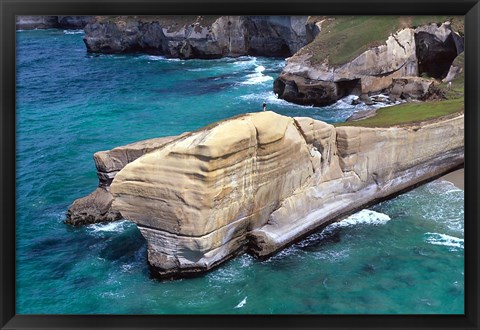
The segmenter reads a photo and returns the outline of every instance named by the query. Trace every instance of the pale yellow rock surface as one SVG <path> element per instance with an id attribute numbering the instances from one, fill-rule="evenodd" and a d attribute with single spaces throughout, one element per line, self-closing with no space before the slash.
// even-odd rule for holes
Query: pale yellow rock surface
<path id="1" fill-rule="evenodd" d="M 328 168 L 337 175 L 325 179 L 321 171 L 315 172 L 312 185 L 307 185 L 282 202 L 281 206 L 271 214 L 266 225 L 252 231 L 249 235 L 253 251 L 258 255 L 264 257 L 269 255 L 296 240 L 306 235 L 314 229 L 377 199 L 383 198 L 422 181 L 441 174 L 463 163 L 464 127 L 464 119 L 462 114 L 455 118 L 413 127 L 372 128 L 346 127 L 336 128 L 337 137 L 332 146 L 333 151 Z M 296 118 L 302 130 L 308 132 L 308 128 L 314 127 L 315 121 L 307 118 Z M 307 141 L 311 141 L 312 131 L 306 134 Z"/>
<path id="2" fill-rule="evenodd" d="M 264 225 L 270 213 L 278 207 L 281 201 L 291 195 L 312 176 L 313 170 L 309 148 L 297 128 L 293 119 L 270 112 L 261 112 L 222 122 L 210 129 L 197 132 L 171 143 L 164 148 L 149 153 L 128 164 L 116 176 L 110 188 L 114 197 L 113 208 L 137 224 L 149 242 L 149 253 L 155 254 L 154 260 L 165 260 L 164 264 L 155 265 L 162 274 L 168 274 L 178 268 L 201 269 L 209 268 L 220 260 L 210 253 L 216 249 L 221 249 L 224 260 L 232 253 L 232 245 L 226 250 L 221 248 L 235 241 L 234 250 L 246 248 L 248 230 Z M 153 243 L 148 237 L 168 237 L 176 243 Z"/>
<path id="3" fill-rule="evenodd" d="M 136 223 L 148 243 L 148 258 L 154 274 L 161 277 L 185 275 L 208 270 L 234 255 L 248 250 L 261 257 L 266 257 L 331 221 L 377 199 L 388 196 L 434 176 L 439 175 L 463 163 L 463 116 L 430 122 L 414 127 L 369 128 L 333 126 L 307 117 L 289 118 L 268 111 L 237 117 L 176 139 L 161 148 L 147 153 L 124 167 L 115 177 L 110 188 L 114 198 L 112 208 Z"/>
<path id="4" fill-rule="evenodd" d="M 77 199 L 70 205 L 66 215 L 66 222 L 75 225 L 80 225 L 106 221 L 118 220 L 122 217 L 118 212 L 111 210 L 111 206 L 113 198 L 110 192 L 110 184 L 117 173 L 127 164 L 133 161 L 141 156 L 154 150 L 159 149 L 176 139 L 180 138 L 189 133 L 185 133 L 179 136 L 171 136 L 139 141 L 109 150 L 96 152 L 94 158 L 99 183 L 97 189 L 90 194 L 82 198 Z"/>

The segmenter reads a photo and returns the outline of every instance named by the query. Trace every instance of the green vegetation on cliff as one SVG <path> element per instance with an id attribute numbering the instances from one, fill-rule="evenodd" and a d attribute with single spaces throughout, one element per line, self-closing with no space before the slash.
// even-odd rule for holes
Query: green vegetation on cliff
<path id="1" fill-rule="evenodd" d="M 459 113 L 464 111 L 464 69 L 462 69 L 461 73 L 453 80 L 450 89 L 447 83 L 443 83 L 437 86 L 442 91 L 446 98 L 445 100 L 433 101 L 428 101 L 416 103 L 406 103 L 394 106 L 379 109 L 374 117 L 372 117 L 360 120 L 335 124 L 335 126 L 349 126 L 372 127 L 385 127 L 397 125 L 403 125 L 421 122 L 452 115 Z M 458 66 L 464 68 L 464 52 L 455 59 L 453 64 Z"/>
<path id="2" fill-rule="evenodd" d="M 188 25 L 192 25 L 197 23 L 201 26 L 209 26 L 218 19 L 221 15 L 204 15 L 200 16 L 196 15 L 139 15 L 137 16 L 96 16 L 96 20 L 99 22 L 104 23 L 110 22 L 115 23 L 125 22 L 125 23 L 138 21 L 142 23 L 150 23 L 157 22 L 161 25 L 170 28 L 170 30 L 176 30 Z"/>
<path id="3" fill-rule="evenodd" d="M 374 117 L 352 122 L 348 122 L 336 124 L 335 126 L 348 126 L 371 127 L 388 127 L 398 125 L 403 125 L 427 121 L 461 112 L 464 110 L 464 102 L 463 98 L 458 98 L 456 99 L 448 100 L 413 103 L 405 103 L 400 105 L 379 109 Z"/>
<path id="4" fill-rule="evenodd" d="M 386 39 L 392 34 L 404 28 L 410 27 L 414 28 L 423 25 L 433 23 L 440 24 L 446 21 L 450 21 L 454 30 L 462 34 L 464 29 L 464 16 L 334 16 L 330 17 L 324 16 L 312 16 L 308 19 L 310 24 L 323 21 L 321 24 L 321 31 L 314 40 L 299 51 L 298 55 L 309 54 L 313 55 L 310 60 L 312 65 L 323 63 L 327 58 L 330 65 L 340 65 L 350 61 L 362 53 L 370 48 L 384 44 Z"/>

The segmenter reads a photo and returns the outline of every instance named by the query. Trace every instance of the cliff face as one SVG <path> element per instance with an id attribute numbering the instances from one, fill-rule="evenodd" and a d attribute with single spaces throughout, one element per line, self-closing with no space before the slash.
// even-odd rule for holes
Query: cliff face
<path id="1" fill-rule="evenodd" d="M 23 15 L 16 17 L 16 29 L 26 30 L 35 29 L 61 28 L 66 29 L 83 29 L 86 25 L 94 20 L 93 16 L 27 16 Z"/>
<path id="2" fill-rule="evenodd" d="M 270 56 L 291 56 L 306 43 L 306 35 L 305 28 L 306 16 L 185 16 L 178 18 L 173 18 L 157 16 L 125 16 L 123 17 L 97 18 L 96 22 L 86 26 L 84 41 L 89 52 L 111 53 L 144 52 L 182 58 L 217 58 L 225 56 L 257 55 Z"/>
<path id="3" fill-rule="evenodd" d="M 322 225 L 375 200 L 389 195 L 445 172 L 463 163 L 463 116 L 406 127 L 378 128 L 336 127 L 310 118 L 290 118 L 263 111 L 219 123 L 215 126 L 177 139 L 132 161 L 117 173 L 110 187 L 113 198 L 112 209 L 135 222 L 148 242 L 148 260 L 154 275 L 161 277 L 183 276 L 208 270 L 223 261 L 247 250 L 261 257 L 268 256 Z"/>
<path id="4" fill-rule="evenodd" d="M 340 64 L 332 64 L 327 53 L 323 59 L 316 58 L 314 46 L 309 45 L 287 60 L 286 65 L 281 74 L 274 82 L 274 92 L 281 98 L 294 103 L 320 106 L 330 104 L 347 95 L 352 94 L 360 95 L 375 92 L 380 92 L 391 87 L 394 78 L 398 78 L 425 75 L 438 79 L 445 78 L 455 57 L 463 51 L 463 39 L 458 33 L 453 31 L 450 22 L 439 25 L 435 24 L 426 25 L 416 28 L 403 28 L 390 35 L 382 45 L 371 47 L 351 60 Z M 329 28 L 321 29 L 327 19 L 314 24 L 309 24 L 308 32 L 313 44 L 323 34 L 330 34 Z M 348 39 L 341 42 L 348 43 Z"/>
<path id="5" fill-rule="evenodd" d="M 69 208 L 66 215 L 67 218 L 65 222 L 74 225 L 78 225 L 117 220 L 121 218 L 121 214 L 111 209 L 113 197 L 110 191 L 110 185 L 115 175 L 129 163 L 143 155 L 154 150 L 161 148 L 178 137 L 175 136 L 152 139 L 133 143 L 106 151 L 99 151 L 94 154 L 94 159 L 99 181 L 99 185 L 93 192 L 86 196 L 75 200 Z"/>

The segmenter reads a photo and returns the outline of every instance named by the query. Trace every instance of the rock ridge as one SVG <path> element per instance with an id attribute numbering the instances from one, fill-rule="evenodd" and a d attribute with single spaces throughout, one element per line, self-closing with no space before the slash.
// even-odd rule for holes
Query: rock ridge
<path id="1" fill-rule="evenodd" d="M 112 209 L 137 224 L 148 245 L 148 260 L 153 276 L 163 278 L 190 276 L 207 271 L 234 256 L 247 251 L 261 258 L 267 257 L 309 233 L 364 205 L 391 195 L 456 168 L 463 163 L 463 115 L 427 122 L 420 125 L 384 128 L 337 127 L 306 117 L 289 118 L 267 111 L 238 117 L 174 140 L 130 162 L 115 175 L 110 187 L 113 198 Z"/>
<path id="2" fill-rule="evenodd" d="M 86 25 L 84 40 L 88 52 L 98 53 L 118 53 L 143 52 L 171 57 L 187 59 L 194 58 L 218 58 L 228 56 L 234 57 L 244 55 L 281 56 L 291 56 L 306 43 L 306 35 L 305 24 L 308 16 L 184 16 L 172 18 L 165 16 L 115 16 L 113 17 L 96 17 L 96 21 Z"/>

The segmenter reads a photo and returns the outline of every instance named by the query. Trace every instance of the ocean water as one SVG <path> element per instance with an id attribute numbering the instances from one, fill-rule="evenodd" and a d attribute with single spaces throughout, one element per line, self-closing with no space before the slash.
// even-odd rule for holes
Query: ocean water
<path id="1" fill-rule="evenodd" d="M 182 61 L 147 55 L 87 55 L 82 39 L 82 31 L 39 30 L 17 32 L 16 187 L 16 308 L 18 314 L 382 314 L 462 314 L 464 310 L 464 192 L 446 181 L 435 181 L 351 216 L 314 234 L 265 261 L 259 261 L 248 255 L 242 255 L 197 278 L 162 282 L 150 278 L 146 260 L 146 243 L 135 225 L 125 220 L 76 228 L 64 224 L 65 212 L 72 201 L 91 192 L 98 185 L 92 153 L 143 139 L 179 134 L 234 115 L 261 110 L 262 103 L 266 101 L 269 109 L 290 116 L 308 116 L 329 122 L 343 121 L 360 108 L 349 105 L 350 97 L 330 107 L 318 108 L 294 105 L 277 99 L 271 91 L 273 81 L 284 64 L 283 59 L 251 57 Z"/>

